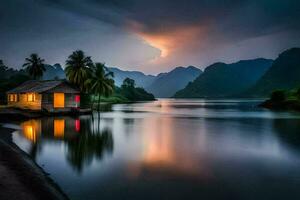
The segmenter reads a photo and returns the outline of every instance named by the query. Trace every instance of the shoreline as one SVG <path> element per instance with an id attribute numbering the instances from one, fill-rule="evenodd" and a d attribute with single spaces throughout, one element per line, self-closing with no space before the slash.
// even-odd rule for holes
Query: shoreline
<path id="1" fill-rule="evenodd" d="M 77 112 L 71 112 L 73 111 L 67 112 L 51 112 L 51 113 L 40 111 L 36 111 L 28 110 L 13 108 L 0 108 L 0 122 L 20 121 L 25 120 L 37 118 L 55 116 L 78 116 L 82 115 L 91 114 L 92 112 L 92 110 L 87 109 L 83 109 Z"/>
<path id="2" fill-rule="evenodd" d="M 278 101 L 273 101 L 269 99 L 258 105 L 261 107 L 266 108 L 272 110 L 282 110 L 293 111 L 300 112 L 300 101 L 296 100 L 292 100 Z"/>
<path id="3" fill-rule="evenodd" d="M 32 199 L 55 200 L 66 200 L 70 199 L 67 196 L 53 180 L 48 176 L 46 172 L 23 151 L 12 141 L 12 134 L 11 134 L 14 129 L 0 127 L 0 186 L 0 199 L 6 200 L 11 199 Z"/>

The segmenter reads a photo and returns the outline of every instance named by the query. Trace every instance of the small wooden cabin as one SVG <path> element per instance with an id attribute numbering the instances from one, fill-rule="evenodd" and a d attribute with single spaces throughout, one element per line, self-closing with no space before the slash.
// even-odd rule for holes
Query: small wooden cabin
<path id="1" fill-rule="evenodd" d="M 65 81 L 58 80 L 44 81 L 30 80 L 11 90 L 7 92 L 7 98 L 9 106 L 23 109 L 38 110 L 45 110 L 50 112 L 63 111 L 69 111 L 73 109 L 80 109 L 80 91 L 67 82 Z"/>

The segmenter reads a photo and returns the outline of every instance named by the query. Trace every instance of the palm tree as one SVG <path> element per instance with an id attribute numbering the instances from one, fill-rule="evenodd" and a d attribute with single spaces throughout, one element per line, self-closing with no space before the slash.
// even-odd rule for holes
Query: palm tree
<path id="1" fill-rule="evenodd" d="M 93 64 L 91 57 L 87 56 L 86 57 L 84 52 L 80 50 L 76 50 L 78 51 L 73 52 L 68 58 L 66 62 L 66 66 L 65 70 L 68 80 L 72 83 L 77 86 L 82 90 L 80 91 L 84 91 L 84 83 L 89 77 L 91 73 L 91 68 L 90 68 Z"/>
<path id="2" fill-rule="evenodd" d="M 114 90 L 114 86 L 113 73 L 108 71 L 104 63 L 95 63 L 94 67 L 93 68 L 93 72 L 91 77 L 85 81 L 85 84 L 86 88 L 89 88 L 89 92 L 98 95 L 98 108 L 99 110 L 100 102 L 100 96 L 104 96 L 106 97 L 110 96 L 113 92 Z"/>
<path id="3" fill-rule="evenodd" d="M 0 70 L 6 71 L 8 68 L 3 62 L 3 60 L 0 60 Z"/>
<path id="4" fill-rule="evenodd" d="M 44 62 L 45 60 L 40 58 L 38 55 L 38 54 L 33 53 L 35 54 L 31 54 L 30 57 L 25 59 L 26 62 L 23 65 L 23 67 L 26 67 L 26 69 L 29 74 L 29 75 L 33 77 L 33 79 L 37 79 L 43 76 L 43 71 L 44 73 L 45 69 L 46 71 Z"/>

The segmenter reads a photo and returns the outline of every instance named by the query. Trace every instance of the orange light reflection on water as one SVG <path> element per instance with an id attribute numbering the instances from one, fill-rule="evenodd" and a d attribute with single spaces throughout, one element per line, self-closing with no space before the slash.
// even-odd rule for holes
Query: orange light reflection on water
<path id="1" fill-rule="evenodd" d="M 197 149 L 197 145 L 200 145 L 199 148 L 204 147 L 206 142 L 205 137 L 197 138 L 186 137 L 184 130 L 176 129 L 176 123 L 181 121 L 171 117 L 167 116 L 157 118 L 154 116 L 143 121 L 141 128 L 142 142 L 142 151 L 140 161 L 129 165 L 129 173 L 132 178 L 137 177 L 146 169 L 152 171 L 164 171 L 164 174 L 173 173 L 189 175 L 191 176 L 198 175 L 204 179 L 209 179 L 211 176 L 211 172 L 206 162 L 201 162 L 201 153 L 195 157 L 195 146 Z M 167 101 L 162 101 L 159 106 L 162 113 L 168 112 L 172 112 L 172 108 Z"/>
<path id="2" fill-rule="evenodd" d="M 21 124 L 22 129 L 24 137 L 26 138 L 34 143 L 36 143 L 40 134 L 41 126 L 41 121 L 39 120 L 30 120 Z"/>
<path id="3" fill-rule="evenodd" d="M 57 138 L 62 138 L 64 137 L 65 125 L 65 120 L 63 119 L 55 119 L 54 122 L 54 137 Z"/>

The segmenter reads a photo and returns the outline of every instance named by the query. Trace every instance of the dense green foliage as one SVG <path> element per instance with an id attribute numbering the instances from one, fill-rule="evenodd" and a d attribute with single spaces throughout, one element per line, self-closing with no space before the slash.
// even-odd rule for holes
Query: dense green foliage
<path id="1" fill-rule="evenodd" d="M 116 90 L 116 94 L 123 96 L 130 101 L 137 101 L 150 100 L 154 100 L 155 98 L 153 95 L 145 91 L 144 89 L 139 87 L 135 87 L 135 82 L 133 79 L 127 78 L 123 81 L 121 88 L 117 88 Z"/>
<path id="2" fill-rule="evenodd" d="M 100 102 L 103 103 L 115 104 L 120 103 L 129 103 L 130 101 L 124 97 L 118 94 L 114 93 L 112 96 L 106 97 L 101 96 L 100 98 Z M 99 97 L 95 98 L 95 101 L 97 101 L 97 98 Z"/>
<path id="3" fill-rule="evenodd" d="M 91 68 L 93 65 L 93 63 L 90 56 L 86 56 L 84 52 L 80 50 L 77 50 L 72 53 L 68 58 L 66 62 L 66 66 L 65 71 L 67 77 L 70 82 L 75 85 L 83 91 L 86 89 L 84 84 L 87 79 L 91 76 Z"/>
<path id="4" fill-rule="evenodd" d="M 30 78 L 24 70 L 15 70 L 4 65 L 3 61 L 1 59 L 0 62 L 0 104 L 5 104 L 7 100 L 6 97 L 6 93 L 7 91 L 16 87 L 22 83 L 28 80 L 30 80 Z"/>
<path id="5" fill-rule="evenodd" d="M 114 86 L 113 73 L 102 63 L 93 63 L 90 57 L 86 56 L 83 51 L 74 51 L 68 58 L 66 62 L 66 70 L 65 68 L 66 75 L 69 81 L 81 90 L 81 107 L 94 107 L 95 103 L 99 106 L 101 102 L 116 103 L 149 100 L 154 100 L 154 96 L 146 92 L 143 88 L 135 87 L 135 81 L 129 78 L 125 79 L 121 88 Z M 45 65 L 43 59 L 39 58 L 37 54 L 32 54 L 30 58 L 26 58 L 27 63 L 23 65 L 26 69 L 26 71 L 22 70 L 14 70 L 5 66 L 2 60 L 0 60 L 0 100 L 1 104 L 6 104 L 6 93 L 7 91 L 16 87 L 24 82 L 33 78 L 42 78 L 45 67 L 52 69 L 51 73 L 47 75 L 47 77 L 52 76 L 57 77 L 56 74 L 60 74 L 61 67 L 57 64 L 55 68 L 49 65 Z M 27 75 L 31 73 L 31 77 Z"/>
<path id="6" fill-rule="evenodd" d="M 216 63 L 206 68 L 204 72 L 194 81 L 189 83 L 184 89 L 177 92 L 174 97 L 179 98 L 187 98 L 216 97 L 227 97 L 240 94 L 241 93 L 255 84 L 258 79 L 263 75 L 272 64 L 272 60 L 262 59 L 257 59 L 253 60 L 248 60 L 240 61 L 236 63 L 229 64 L 221 63 Z"/>
<path id="7" fill-rule="evenodd" d="M 268 71 L 266 72 L 256 84 L 248 93 L 255 96 L 265 96 L 269 95 L 272 91 L 280 89 L 286 90 L 290 90 L 296 88 L 300 86 L 300 48 L 292 48 L 280 54 Z"/>
<path id="8" fill-rule="evenodd" d="M 271 95 L 271 101 L 277 102 L 281 102 L 286 100 L 286 95 L 284 90 L 275 90 L 277 91 L 273 91 Z"/>
<path id="9" fill-rule="evenodd" d="M 299 101 L 300 99 L 300 89 L 299 87 L 296 93 L 296 96 Z"/>
<path id="10" fill-rule="evenodd" d="M 100 96 L 103 96 L 108 97 L 113 94 L 114 88 L 114 80 L 112 79 L 113 75 L 113 73 L 109 72 L 107 72 L 105 65 L 102 63 L 94 63 L 96 64 L 91 67 L 91 72 L 92 72 L 84 84 L 85 84 L 86 91 L 90 94 L 97 95 L 98 97 L 98 108 L 99 110 L 100 102 Z M 94 99 L 92 99 L 93 101 L 94 103 Z"/>
<path id="11" fill-rule="evenodd" d="M 38 55 L 39 54 L 31 54 L 29 58 L 25 58 L 25 63 L 23 65 L 24 68 L 26 68 L 26 70 L 30 76 L 34 79 L 38 79 L 42 77 L 45 70 L 46 70 L 45 67 L 44 61 L 46 60 L 40 58 Z"/>
<path id="12" fill-rule="evenodd" d="M 151 94 L 146 91 L 142 88 L 138 87 L 135 86 L 135 82 L 133 79 L 127 78 L 123 81 L 123 83 L 121 87 L 119 87 L 115 86 L 115 89 L 113 95 L 109 97 L 101 97 L 101 102 L 116 103 L 126 103 L 136 101 L 146 101 L 155 100 L 155 99 L 154 95 Z"/>
<path id="13" fill-rule="evenodd" d="M 86 90 L 90 93 L 95 94 L 100 96 L 101 95 L 106 97 L 110 96 L 113 92 L 114 88 L 114 82 L 112 78 L 113 77 L 113 73 L 105 71 L 106 66 L 102 63 L 95 63 L 95 66 L 92 67 L 92 72 L 90 76 L 85 82 L 85 87 L 89 89 Z"/>
<path id="14" fill-rule="evenodd" d="M 81 89 L 82 93 L 88 93 L 91 97 L 91 102 L 86 102 L 85 104 L 89 103 L 93 108 L 96 102 L 99 106 L 101 102 L 111 102 L 109 103 L 120 102 L 136 101 L 145 100 L 154 100 L 154 95 L 147 93 L 144 89 L 135 87 L 135 81 L 126 77 L 121 88 L 115 87 L 113 77 L 113 73 L 102 63 L 93 63 L 90 57 L 85 56 L 84 51 L 76 51 L 71 54 L 66 62 L 67 66 L 65 70 L 68 80 L 72 83 L 77 86 Z M 113 97 L 109 96 L 113 95 Z"/>
<path id="15" fill-rule="evenodd" d="M 296 89 L 288 90 L 277 90 L 272 92 L 269 100 L 267 100 L 261 104 L 261 106 L 267 108 L 271 109 L 286 110 L 295 110 L 300 111 L 300 97 L 299 92 L 300 94 L 300 88 Z"/>

